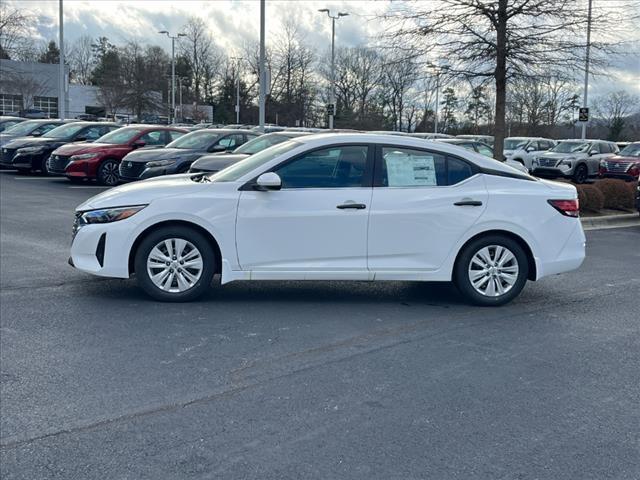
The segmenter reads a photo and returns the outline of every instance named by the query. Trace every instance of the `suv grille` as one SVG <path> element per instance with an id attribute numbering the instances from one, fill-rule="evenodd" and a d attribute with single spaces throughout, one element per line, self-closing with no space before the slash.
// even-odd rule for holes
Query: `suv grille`
<path id="1" fill-rule="evenodd" d="M 625 173 L 634 162 L 617 162 L 605 161 L 605 165 L 606 171 L 614 173 Z"/>
<path id="2" fill-rule="evenodd" d="M 119 172 L 120 176 L 124 178 L 129 178 L 136 179 L 140 177 L 141 173 L 145 170 L 146 166 L 146 162 L 139 162 L 123 161 L 120 163 Z"/>
<path id="3" fill-rule="evenodd" d="M 58 173 L 64 173 L 70 159 L 70 156 L 51 155 L 49 159 L 49 163 L 48 167 L 50 171 Z"/>
<path id="4" fill-rule="evenodd" d="M 553 158 L 538 158 L 538 162 L 539 166 L 544 167 L 555 167 L 558 161 L 557 159 Z"/>
<path id="5" fill-rule="evenodd" d="M 13 157 L 14 157 L 17 150 L 17 149 L 2 148 L 2 156 L 1 158 L 3 163 L 12 163 Z"/>

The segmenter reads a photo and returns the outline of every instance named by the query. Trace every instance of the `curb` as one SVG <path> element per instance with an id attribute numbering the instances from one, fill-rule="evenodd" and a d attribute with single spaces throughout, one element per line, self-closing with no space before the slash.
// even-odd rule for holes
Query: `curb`
<path id="1" fill-rule="evenodd" d="M 611 215 L 596 217 L 581 217 L 582 226 L 584 230 L 592 230 L 616 228 L 640 226 L 640 215 L 637 213 L 630 213 L 632 214 Z"/>

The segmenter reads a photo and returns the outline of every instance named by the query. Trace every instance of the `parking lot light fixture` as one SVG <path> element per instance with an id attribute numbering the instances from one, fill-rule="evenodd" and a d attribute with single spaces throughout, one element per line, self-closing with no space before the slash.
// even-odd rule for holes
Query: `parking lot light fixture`
<path id="1" fill-rule="evenodd" d="M 333 105 L 332 109 L 329 113 L 329 129 L 333 129 L 334 115 L 336 110 L 335 101 L 335 20 L 350 14 L 346 12 L 340 12 L 336 15 L 332 15 L 330 10 L 327 8 L 317 10 L 322 13 L 327 13 L 328 17 L 332 20 L 332 29 L 331 52 L 331 76 L 330 99 L 330 104 Z"/>

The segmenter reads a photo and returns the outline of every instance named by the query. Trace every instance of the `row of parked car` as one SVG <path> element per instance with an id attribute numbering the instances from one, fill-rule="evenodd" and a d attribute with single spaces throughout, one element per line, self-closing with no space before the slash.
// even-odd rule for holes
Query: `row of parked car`
<path id="1" fill-rule="evenodd" d="M 201 128 L 190 131 L 178 126 L 145 125 L 139 124 L 124 127 L 115 123 L 47 119 L 22 121 L 14 124 L 0 133 L 0 166 L 16 169 L 20 172 L 40 171 L 45 174 L 62 175 L 74 182 L 94 180 L 103 185 L 112 186 L 119 183 L 144 179 L 162 175 L 190 172 L 216 172 L 267 148 L 295 137 L 316 133 L 317 129 L 300 128 L 282 129 L 265 134 L 239 125 L 230 125 L 224 128 Z M 615 143 L 601 140 L 559 140 L 525 137 L 509 137 L 504 142 L 504 161 L 515 168 L 542 177 L 564 177 L 580 184 L 595 176 L 620 178 L 630 180 L 640 177 L 640 142 L 629 143 L 621 152 Z M 444 134 L 416 133 L 410 136 L 452 144 L 489 157 L 493 157 L 492 137 L 467 135 L 452 137 Z M 0 118 L 0 129 L 13 121 Z M 371 134 L 408 135 L 397 132 L 381 132 Z M 333 130 L 346 133 L 354 130 Z"/>

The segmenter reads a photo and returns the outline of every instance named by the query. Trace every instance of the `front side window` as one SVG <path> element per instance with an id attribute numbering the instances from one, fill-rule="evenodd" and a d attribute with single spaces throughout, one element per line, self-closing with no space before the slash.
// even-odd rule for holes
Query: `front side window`
<path id="1" fill-rule="evenodd" d="M 46 138 L 61 139 L 70 138 L 85 127 L 81 124 L 70 123 L 70 124 L 61 125 L 54 128 L 42 136 Z"/>
<path id="2" fill-rule="evenodd" d="M 280 177 L 282 181 L 282 188 L 337 188 L 358 187 L 362 186 L 367 159 L 368 146 L 337 146 L 309 152 L 274 170 Z"/>
<path id="3" fill-rule="evenodd" d="M 125 127 L 114 131 L 107 134 L 103 136 L 98 139 L 98 143 L 112 144 L 117 145 L 122 145 L 127 144 L 142 131 L 140 128 L 130 127 Z"/>
<path id="4" fill-rule="evenodd" d="M 597 143 L 593 143 L 589 151 L 589 153 L 594 154 L 598 154 L 606 152 L 606 150 L 604 150 L 603 152 L 602 147 L 604 147 Z"/>
<path id="5" fill-rule="evenodd" d="M 481 143 L 480 142 L 477 146 L 478 153 L 489 157 L 493 157 L 493 152 L 490 147 L 487 146 Z"/>
<path id="6" fill-rule="evenodd" d="M 59 126 L 59 124 L 44 124 L 37 128 L 31 133 L 36 134 L 44 134 L 55 128 Z"/>
<path id="7" fill-rule="evenodd" d="M 269 147 L 273 145 L 287 141 L 289 138 L 283 135 L 266 134 L 262 136 L 254 138 L 249 141 L 236 149 L 233 153 L 240 153 L 245 154 L 252 155 Z"/>
<path id="8" fill-rule="evenodd" d="M 629 145 L 628 145 L 621 151 L 619 152 L 620 156 L 635 157 L 640 157 L 640 143 L 633 143 Z"/>
<path id="9" fill-rule="evenodd" d="M 588 151 L 590 144 L 585 142 L 580 142 L 566 141 L 558 143 L 554 148 L 553 147 L 550 151 L 558 153 L 583 153 Z"/>
<path id="10" fill-rule="evenodd" d="M 172 148 L 196 150 L 206 150 L 219 138 L 220 133 L 206 130 L 201 130 L 199 131 L 191 132 L 181 137 L 167 145 L 167 148 Z"/>
<path id="11" fill-rule="evenodd" d="M 185 134 L 184 132 L 174 131 L 169 131 L 170 142 L 172 142 L 183 136 Z"/>
<path id="12" fill-rule="evenodd" d="M 83 132 L 82 132 L 80 136 L 86 139 L 91 141 L 95 140 L 101 136 L 102 134 L 106 133 L 104 128 L 99 126 L 95 126 L 87 129 Z"/>
<path id="13" fill-rule="evenodd" d="M 152 131 L 148 132 L 141 136 L 139 140 L 145 143 L 145 146 L 159 146 L 164 145 L 164 131 L 160 130 L 155 130 L 157 131 Z"/>
<path id="14" fill-rule="evenodd" d="M 234 134 L 223 138 L 218 141 L 216 145 L 220 145 L 224 147 L 228 150 L 235 148 L 243 143 L 243 136 L 240 134 Z"/>

